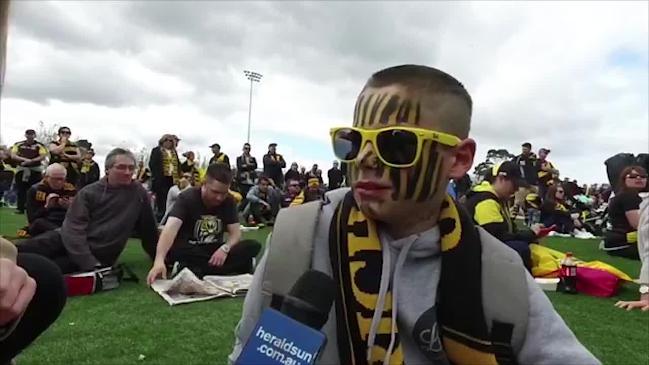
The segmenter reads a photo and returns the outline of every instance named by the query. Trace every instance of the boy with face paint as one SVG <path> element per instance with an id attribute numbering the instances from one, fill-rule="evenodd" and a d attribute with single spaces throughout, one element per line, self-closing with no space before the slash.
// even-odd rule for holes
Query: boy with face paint
<path id="1" fill-rule="evenodd" d="M 320 364 L 496 364 L 513 363 L 600 364 L 577 340 L 532 278 L 515 252 L 474 224 L 470 216 L 444 193 L 450 178 L 461 179 L 472 165 L 476 144 L 468 137 L 472 105 L 471 97 L 457 80 L 442 71 L 424 66 L 404 65 L 379 71 L 370 78 L 357 99 L 352 127 L 333 128 L 331 132 L 335 156 L 347 164 L 351 190 L 344 188 L 327 193 L 316 222 L 309 267 L 331 275 L 337 284 L 335 303 L 322 330 L 328 340 L 318 359 Z M 260 262 L 245 303 L 230 361 L 235 361 L 253 329 L 264 306 L 275 304 L 278 272 L 294 270 L 288 265 L 281 265 L 282 254 L 295 265 L 299 260 L 291 256 L 291 246 L 278 251 L 279 238 L 272 237 L 268 252 Z M 294 222 L 281 221 L 279 216 L 273 233 L 279 237 L 283 223 L 301 224 L 300 217 L 294 217 Z M 510 314 L 504 307 L 515 308 Z M 505 295 L 501 292 L 515 287 Z"/>

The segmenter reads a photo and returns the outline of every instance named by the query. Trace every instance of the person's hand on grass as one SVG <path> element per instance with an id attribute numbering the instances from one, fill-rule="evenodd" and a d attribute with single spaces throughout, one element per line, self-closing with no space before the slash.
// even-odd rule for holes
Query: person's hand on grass
<path id="1" fill-rule="evenodd" d="M 228 254 L 224 251 L 220 249 L 217 249 L 211 257 L 209 261 L 208 260 L 209 265 L 213 266 L 220 267 L 223 265 L 227 258 Z"/>
<path id="2" fill-rule="evenodd" d="M 645 312 L 649 312 L 649 294 L 642 294 L 640 300 L 636 301 L 619 301 L 614 305 L 619 308 L 625 309 L 628 311 L 635 309 L 639 309 Z"/>
<path id="3" fill-rule="evenodd" d="M 35 294 L 36 288 L 36 283 L 26 272 L 26 271 L 17 265 L 11 260 L 0 258 L 0 327 L 5 326 L 18 318 L 26 309 Z"/>
<path id="4" fill-rule="evenodd" d="M 152 284 L 157 278 L 162 277 L 160 278 L 165 279 L 167 278 L 166 271 L 167 271 L 164 262 L 161 262 L 155 261 L 153 266 L 149 272 L 147 277 L 147 281 L 148 285 L 152 285 Z"/>

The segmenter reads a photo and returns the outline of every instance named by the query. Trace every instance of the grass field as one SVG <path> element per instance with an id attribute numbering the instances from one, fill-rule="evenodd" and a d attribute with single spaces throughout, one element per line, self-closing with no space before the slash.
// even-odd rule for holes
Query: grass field
<path id="1" fill-rule="evenodd" d="M 54 325 L 18 358 L 19 365 L 42 364 L 224 364 L 233 344 L 233 330 L 239 318 L 243 299 L 227 299 L 170 307 L 142 282 L 138 284 L 126 282 L 117 290 L 91 296 L 70 298 L 62 315 Z M 649 313 L 627 312 L 612 307 L 617 300 L 634 300 L 638 297 L 636 284 L 627 284 L 620 291 L 618 297 L 602 299 L 582 295 L 574 296 L 551 292 L 549 296 L 556 308 L 577 336 L 604 364 L 637 365 L 649 364 Z M 639 262 L 611 257 L 597 250 L 597 241 L 570 239 L 550 238 L 544 243 L 555 249 L 574 252 L 577 257 L 587 260 L 599 260 L 612 264 L 637 279 Z M 138 242 L 134 241 L 129 244 L 120 260 L 131 266 L 143 281 L 150 265 Z M 13 214 L 9 209 L 1 208 L 0 213 L 0 233 L 11 237 L 24 223 L 24 218 Z M 245 234 L 250 238 L 256 238 L 263 242 L 266 231 Z M 144 354 L 145 360 L 137 359 Z"/>

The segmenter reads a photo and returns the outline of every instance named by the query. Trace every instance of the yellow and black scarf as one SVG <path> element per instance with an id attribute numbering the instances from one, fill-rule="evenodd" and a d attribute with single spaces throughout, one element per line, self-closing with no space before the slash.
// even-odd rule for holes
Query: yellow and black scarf
<path id="1" fill-rule="evenodd" d="M 468 216 L 448 195 L 443 203 L 438 224 L 440 229 L 442 257 L 442 268 L 437 297 L 437 303 L 440 333 L 446 355 L 453 364 L 514 364 L 515 360 L 510 347 L 511 329 L 503 331 L 494 329 L 489 333 L 482 304 L 481 255 L 482 248 L 478 232 Z M 371 361 L 367 361 L 367 341 L 379 293 L 378 280 L 381 276 L 382 260 L 381 246 L 376 223 L 364 216 L 355 203 L 350 191 L 336 209 L 330 228 L 330 253 L 334 277 L 338 284 L 336 303 L 338 345 L 341 364 L 382 364 L 390 343 L 392 299 L 390 288 L 387 295 L 376 335 L 376 341 L 371 351 Z M 403 349 L 396 333 L 397 338 L 389 359 L 389 364 L 404 364 Z"/>
<path id="2" fill-rule="evenodd" d="M 176 152 L 173 150 L 168 150 L 169 154 L 164 148 L 161 148 L 162 159 L 163 173 L 164 176 L 170 176 L 173 178 L 174 184 L 177 184 L 179 177 L 179 161 Z"/>

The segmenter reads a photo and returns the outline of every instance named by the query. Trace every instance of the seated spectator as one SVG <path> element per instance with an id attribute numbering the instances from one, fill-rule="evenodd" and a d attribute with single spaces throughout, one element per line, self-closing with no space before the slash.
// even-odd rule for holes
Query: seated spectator
<path id="1" fill-rule="evenodd" d="M 81 163 L 80 174 L 78 185 L 79 190 L 85 186 L 95 182 L 99 180 L 100 176 L 100 171 L 99 166 L 94 160 L 95 153 L 93 149 L 88 149 L 84 154 L 83 159 Z"/>
<path id="2" fill-rule="evenodd" d="M 253 223 L 272 224 L 279 209 L 278 198 L 278 193 L 276 188 L 272 187 L 269 178 L 265 176 L 260 177 L 257 185 L 250 189 L 246 197 L 248 204 L 244 211 L 243 215 L 250 225 Z"/>
<path id="3" fill-rule="evenodd" d="M 105 164 L 106 176 L 99 181 L 84 188 L 77 194 L 68 211 L 61 229 L 47 232 L 38 236 L 18 243 L 18 251 L 22 253 L 35 253 L 52 259 L 65 274 L 79 271 L 90 271 L 100 267 L 112 266 L 116 261 L 123 250 L 132 232 L 136 231 L 144 249 L 150 257 L 154 257 L 157 238 L 156 222 L 146 192 L 141 185 L 132 179 L 135 168 L 135 157 L 130 151 L 117 148 L 108 153 Z"/>
<path id="4" fill-rule="evenodd" d="M 26 210 L 29 225 L 25 231 L 31 236 L 36 236 L 42 233 L 61 227 L 65 218 L 66 213 L 76 193 L 76 188 L 71 184 L 66 182 L 66 178 L 67 170 L 63 165 L 56 163 L 48 166 L 45 171 L 45 175 L 42 181 L 29 189 L 27 195 Z"/>
<path id="5" fill-rule="evenodd" d="M 583 229 L 583 225 L 578 218 L 579 213 L 571 214 L 565 198 L 565 191 L 562 185 L 552 185 L 548 187 L 545 199 L 541 207 L 541 213 L 540 218 L 543 225 L 547 227 L 555 225 L 555 231 L 560 234 L 569 235 L 571 234 L 579 238 L 591 238 L 595 237 Z"/>
<path id="6" fill-rule="evenodd" d="M 13 364 L 12 359 L 18 355 L 49 327 L 59 316 L 66 302 L 66 291 L 61 271 L 49 260 L 41 256 L 30 254 L 16 254 L 16 250 L 12 243 L 0 236 L 0 279 L 0 312 L 0 364 Z"/>
<path id="7" fill-rule="evenodd" d="M 287 192 L 282 195 L 281 207 L 286 208 L 290 206 L 300 205 L 304 203 L 304 193 L 300 186 L 299 180 L 295 178 L 290 178 L 285 180 L 287 188 Z"/>
<path id="8" fill-rule="evenodd" d="M 647 189 L 647 173 L 644 168 L 637 166 L 630 166 L 622 170 L 619 179 L 618 190 L 612 199 L 609 208 L 609 213 L 612 229 L 606 232 L 604 242 L 605 250 L 611 255 L 635 259 L 639 260 L 637 245 L 637 231 L 639 219 L 639 208 L 641 199 L 638 193 Z"/>
<path id="9" fill-rule="evenodd" d="M 161 221 L 161 225 L 164 225 L 168 216 L 172 209 L 181 192 L 182 192 L 192 187 L 191 181 L 194 175 L 190 172 L 185 172 L 181 178 L 176 185 L 172 186 L 169 191 L 167 196 L 166 207 L 166 211 L 164 216 Z"/>
<path id="10" fill-rule="evenodd" d="M 520 173 L 520 168 L 513 162 L 507 161 L 493 167 L 488 171 L 484 181 L 470 190 L 466 196 L 466 207 L 474 221 L 495 237 L 517 252 L 521 257 L 527 269 L 531 271 L 532 264 L 529 244 L 535 242 L 538 231 L 538 225 L 528 229 L 519 229 L 510 215 L 509 202 L 520 187 L 529 186 Z"/>
<path id="11" fill-rule="evenodd" d="M 619 301 L 614 305 L 617 307 L 629 310 L 636 308 L 649 312 L 649 193 L 643 193 L 642 202 L 640 203 L 639 216 L 639 220 L 637 229 L 638 235 L 638 242 L 637 246 L 641 264 L 639 279 L 640 288 L 639 289 L 640 297 L 638 301 Z"/>
<path id="12" fill-rule="evenodd" d="M 308 178 L 307 185 L 304 191 L 304 202 L 316 201 L 317 200 L 322 200 L 324 196 L 324 189 L 323 191 L 321 180 L 316 177 Z"/>
<path id="13" fill-rule="evenodd" d="M 205 183 L 199 188 L 193 188 L 180 195 L 169 216 L 158 243 L 154 264 L 146 280 L 151 284 L 159 277 L 166 278 L 167 264 L 178 263 L 177 268 L 187 267 L 199 277 L 206 275 L 232 275 L 252 272 L 255 259 L 262 245 L 254 240 L 241 240 L 241 233 L 235 204 L 229 193 L 229 187 L 233 176 L 228 165 L 217 163 L 208 167 Z M 223 241 L 225 231 L 228 235 L 227 242 Z"/>

